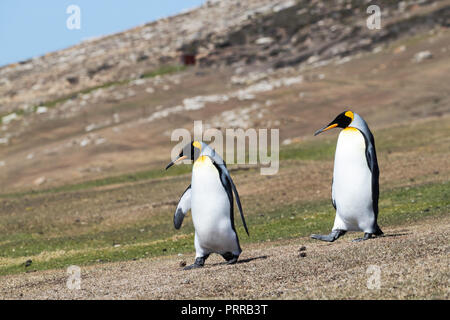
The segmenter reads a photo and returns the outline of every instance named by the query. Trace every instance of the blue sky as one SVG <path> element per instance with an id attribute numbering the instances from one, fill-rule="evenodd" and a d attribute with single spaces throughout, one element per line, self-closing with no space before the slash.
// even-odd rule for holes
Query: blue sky
<path id="1" fill-rule="evenodd" d="M 85 39 L 119 32 L 147 22 L 178 13 L 186 9 L 197 7 L 202 4 L 204 0 L 76 0 L 68 1 L 64 0 L 0 0 L 0 66 L 42 55 L 48 52 L 65 48 L 78 43 Z M 74 4 L 81 8 L 81 30 L 69 30 L 66 26 L 66 22 L 70 15 L 66 13 L 67 6 Z"/>

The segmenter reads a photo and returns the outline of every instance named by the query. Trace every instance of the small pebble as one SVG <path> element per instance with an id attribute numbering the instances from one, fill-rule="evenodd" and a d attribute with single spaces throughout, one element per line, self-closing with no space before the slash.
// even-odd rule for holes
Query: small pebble
<path id="1" fill-rule="evenodd" d="M 179 265 L 181 266 L 179 267 L 185 267 L 186 265 L 186 261 L 180 261 Z"/>

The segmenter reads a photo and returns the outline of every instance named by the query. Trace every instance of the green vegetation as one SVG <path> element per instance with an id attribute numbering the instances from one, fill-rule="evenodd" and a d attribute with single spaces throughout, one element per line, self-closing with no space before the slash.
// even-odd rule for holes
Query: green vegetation
<path id="1" fill-rule="evenodd" d="M 166 171 L 162 168 L 124 174 L 120 175 L 82 182 L 75 184 L 70 184 L 48 189 L 36 190 L 5 194 L 0 194 L 0 198 L 15 198 L 30 195 L 37 195 L 49 193 L 70 192 L 111 185 L 128 183 L 173 176 L 187 174 L 191 171 L 191 167 L 179 165 L 171 168 L 170 170 Z"/>
<path id="2" fill-rule="evenodd" d="M 174 73 L 179 72 L 186 70 L 187 66 L 183 65 L 166 65 L 168 66 L 163 66 L 153 71 L 146 73 L 145 73 L 140 77 L 143 78 L 150 78 Z"/>
<path id="3" fill-rule="evenodd" d="M 263 216 L 253 217 L 249 220 L 251 238 L 241 237 L 243 242 L 251 242 L 293 238 L 303 236 L 307 236 L 313 233 L 328 233 L 331 229 L 334 220 L 335 212 L 330 201 L 322 201 L 292 204 L 266 212 Z M 381 195 L 379 221 L 381 227 L 388 225 L 391 226 L 416 221 L 428 217 L 446 214 L 450 208 L 450 183 L 446 182 L 441 184 L 431 184 L 413 187 L 400 188 L 383 192 Z M 243 228 L 239 228 L 240 234 L 243 234 Z"/>
<path id="4" fill-rule="evenodd" d="M 438 126 L 433 122 L 425 122 L 413 127 L 405 125 L 382 130 L 375 132 L 375 136 L 378 154 L 381 154 L 385 152 L 418 150 L 429 146 L 429 141 L 433 139 L 434 145 L 433 152 L 447 152 L 445 146 L 447 137 L 445 129 L 450 129 L 449 123 L 442 123 Z M 82 190 L 110 185 L 128 183 L 172 176 L 187 174 L 192 170 L 189 166 L 176 166 L 167 171 L 155 169 L 92 180 L 48 189 L 5 194 L 0 194 L 0 198 L 17 197 L 34 194 L 65 192 Z M 288 160 L 307 161 L 328 161 L 333 159 L 335 151 L 337 138 L 336 135 L 331 135 L 324 138 L 318 138 L 282 147 L 280 151 L 280 161 Z M 420 134 L 423 130 L 427 130 L 427 135 Z M 435 147 L 442 144 L 442 148 Z M 248 159 L 248 151 L 245 158 Z"/>
<path id="5" fill-rule="evenodd" d="M 441 122 L 438 124 L 434 121 L 427 121 L 413 126 L 403 125 L 392 128 L 384 129 L 374 132 L 376 146 L 378 154 L 395 151 L 400 152 L 425 150 L 431 152 L 426 148 L 430 148 L 430 141 L 434 141 L 431 147 L 433 152 L 447 152 L 446 144 L 448 130 L 450 130 L 450 122 Z M 324 137 L 311 139 L 303 142 L 290 145 L 280 150 L 280 160 L 332 160 L 335 152 L 338 131 L 334 131 L 335 134 L 330 134 Z M 420 134 L 426 130 L 427 135 Z M 438 147 L 442 145 L 442 148 Z"/>
<path id="6" fill-rule="evenodd" d="M 181 230 L 173 230 L 172 215 L 179 195 L 187 182 L 191 166 L 174 166 L 168 172 L 161 168 L 93 180 L 42 190 L 0 195 L 0 275 L 53 268 L 64 268 L 71 264 L 86 265 L 103 262 L 120 261 L 172 254 L 193 252 L 193 227 L 191 217 L 187 217 Z M 266 201 L 256 194 L 245 199 L 246 215 L 251 237 L 246 236 L 239 218 L 235 217 L 242 244 L 297 238 L 314 233 L 327 233 L 332 226 L 335 214 L 327 195 L 321 201 L 288 201 L 282 204 Z M 417 220 L 448 214 L 450 207 L 450 184 L 436 182 L 417 186 L 381 190 L 379 223 L 381 227 L 411 223 Z M 442 123 L 438 126 L 431 122 L 423 122 L 412 127 L 407 125 L 376 131 L 375 136 L 380 156 L 392 152 L 422 152 L 438 154 L 446 151 L 447 136 L 445 128 L 449 123 Z M 332 161 L 337 135 L 330 135 L 283 147 L 280 151 L 281 167 L 289 167 L 297 161 Z M 242 174 L 251 177 L 259 170 L 251 169 L 233 172 L 233 176 Z M 27 268 L 24 263 L 30 258 L 34 262 Z M 149 205 L 153 209 L 131 210 Z M 264 209 L 260 210 L 259 202 L 265 203 Z M 427 130 L 427 135 L 421 135 L 422 130 Z"/>
<path id="7" fill-rule="evenodd" d="M 0 194 L 0 198 L 22 197 L 27 195 L 76 191 L 117 184 L 129 183 L 134 182 L 179 175 L 188 174 L 191 170 L 191 166 L 173 166 L 170 170 L 166 171 L 162 169 L 154 169 L 98 179 L 41 190 L 35 190 L 5 194 Z M 335 143 L 334 139 L 329 139 L 318 143 L 313 141 L 297 144 L 284 148 L 280 152 L 280 160 L 329 160 L 333 158 L 335 147 Z M 248 158 L 248 154 L 245 156 Z"/>
<path id="8" fill-rule="evenodd" d="M 171 254 L 193 252 L 193 228 L 191 219 L 187 218 L 180 232 L 173 229 L 170 216 L 165 212 L 156 225 L 138 225 L 118 230 L 51 238 L 36 234 L 20 234 L 4 235 L 0 237 L 0 275 L 23 272 L 27 270 L 41 270 L 53 268 L 64 268 L 72 264 L 87 265 L 95 263 L 127 260 Z M 261 214 L 247 213 L 251 236 L 247 237 L 239 220 L 237 219 L 238 230 L 242 243 L 247 243 L 295 238 L 315 233 L 328 232 L 333 224 L 334 212 L 329 201 L 319 201 L 288 204 L 280 208 L 271 208 Z M 401 188 L 382 192 L 380 204 L 380 226 L 403 224 L 429 217 L 446 214 L 450 208 L 449 193 L 450 184 L 448 182 Z M 24 262 L 31 257 L 33 261 L 32 266 L 26 268 Z"/>
<path id="9" fill-rule="evenodd" d="M 316 141 L 312 140 L 286 147 L 280 150 L 280 160 L 329 160 L 333 159 L 336 146 L 335 138 L 331 139 L 323 140 Z"/>

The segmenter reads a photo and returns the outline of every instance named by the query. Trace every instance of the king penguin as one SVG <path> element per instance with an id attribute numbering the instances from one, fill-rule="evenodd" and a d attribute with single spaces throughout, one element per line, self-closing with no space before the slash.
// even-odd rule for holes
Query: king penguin
<path id="1" fill-rule="evenodd" d="M 343 128 L 339 135 L 335 155 L 332 189 L 332 204 L 336 210 L 336 214 L 333 229 L 329 235 L 311 235 L 312 238 L 324 241 L 333 242 L 348 231 L 364 231 L 364 237 L 353 240 L 360 241 L 370 239 L 373 235 L 378 236 L 383 234 L 377 223 L 379 191 L 379 173 L 374 138 L 365 120 L 359 115 L 351 111 L 345 111 L 337 116 L 331 123 L 316 132 L 315 136 L 323 132 L 336 127 Z"/>
<path id="2" fill-rule="evenodd" d="M 196 252 L 195 263 L 184 268 L 186 270 L 203 267 L 206 260 L 211 253 L 218 253 L 230 264 L 236 263 L 242 251 L 234 224 L 234 209 L 233 192 L 236 197 L 236 201 L 238 206 L 245 230 L 249 235 L 238 192 L 223 160 L 213 149 L 203 142 L 193 141 L 183 148 L 178 157 L 167 165 L 166 170 L 179 161 L 189 159 L 194 162 L 192 172 L 191 184 L 182 195 L 176 209 L 174 216 L 174 225 L 176 229 L 180 228 L 183 220 L 188 211 L 191 210 L 195 233 L 194 243 Z"/>

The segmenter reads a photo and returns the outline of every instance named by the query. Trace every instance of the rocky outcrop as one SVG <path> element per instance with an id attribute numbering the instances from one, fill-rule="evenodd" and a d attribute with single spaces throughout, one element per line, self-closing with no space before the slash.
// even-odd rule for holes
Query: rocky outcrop
<path id="1" fill-rule="evenodd" d="M 202 65 L 209 66 L 225 64 L 247 65 L 256 63 L 267 64 L 277 68 L 295 65 L 306 61 L 312 57 L 317 61 L 329 59 L 337 56 L 344 57 L 362 50 L 371 50 L 378 45 L 406 35 L 412 35 L 422 31 L 431 29 L 438 25 L 446 27 L 450 26 L 450 3 L 443 1 L 404 1 L 399 3 L 395 1 L 376 1 L 382 10 L 382 28 L 378 30 L 372 30 L 367 27 L 366 22 L 369 15 L 366 10 L 370 3 L 362 1 L 293 1 L 268 15 L 259 14 L 242 25 L 237 27 L 222 38 L 214 40 L 214 49 L 209 54 L 200 60 Z"/>
<path id="2" fill-rule="evenodd" d="M 13 112 L 25 112 L 37 107 L 92 88 L 123 81 L 137 79 L 163 65 L 178 64 L 183 53 L 194 55 L 201 66 L 216 67 L 223 65 L 248 66 L 261 64 L 276 68 L 294 65 L 308 61 L 318 61 L 337 56 L 344 57 L 360 50 L 369 50 L 383 42 L 439 25 L 448 27 L 450 23 L 450 2 L 445 0 L 413 0 L 400 2 L 385 0 L 376 2 L 382 9 L 382 30 L 370 30 L 365 26 L 367 16 L 366 9 L 370 2 L 343 0 L 324 1 L 288 0 L 209 0 L 202 7 L 174 16 L 163 19 L 120 33 L 86 41 L 70 48 L 0 68 L 0 117 Z"/>
<path id="3" fill-rule="evenodd" d="M 0 115 L 18 109 L 25 110 L 30 107 L 54 100 L 85 89 L 112 82 L 137 78 L 161 65 L 178 63 L 182 49 L 193 45 L 197 42 L 213 37 L 225 36 L 231 28 L 248 20 L 250 15 L 255 12 L 267 12 L 276 4 L 281 5 L 289 0 L 251 0 L 242 4 L 240 0 L 227 0 L 225 1 L 208 1 L 201 7 L 176 16 L 166 18 L 116 34 L 86 41 L 73 47 L 0 68 Z M 197 54 L 204 57 L 213 46 L 200 47 Z"/>

